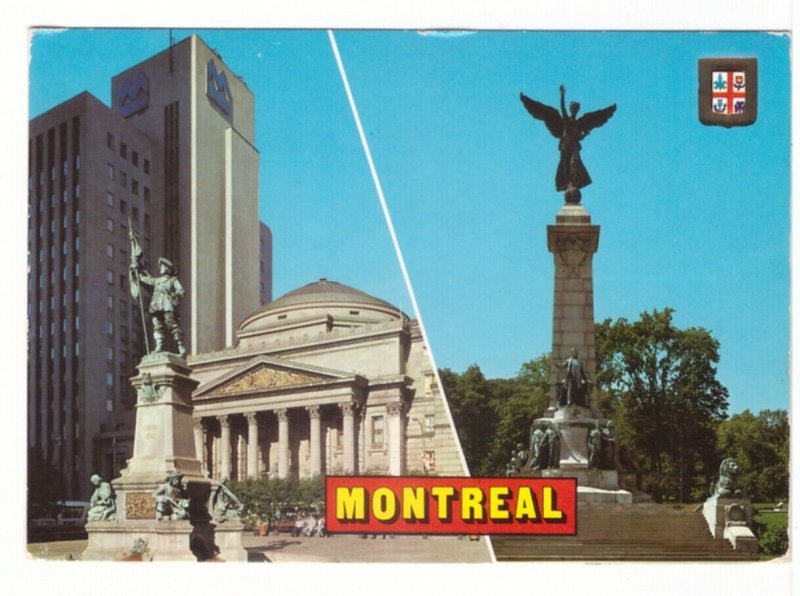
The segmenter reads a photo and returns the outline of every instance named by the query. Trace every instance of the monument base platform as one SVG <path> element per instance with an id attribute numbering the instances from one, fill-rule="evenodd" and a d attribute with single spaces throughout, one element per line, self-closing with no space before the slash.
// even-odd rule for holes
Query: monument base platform
<path id="1" fill-rule="evenodd" d="M 86 561 L 121 561 L 130 560 L 153 561 L 198 561 L 217 560 L 237 562 L 244 562 L 248 559 L 241 540 L 243 528 L 242 523 L 210 524 L 193 524 L 188 521 L 177 521 L 129 520 L 122 522 L 112 520 L 88 522 L 86 528 L 88 535 L 88 545 L 81 558 Z"/>
<path id="2" fill-rule="evenodd" d="M 633 496 L 631 492 L 620 489 L 602 489 L 585 486 L 578 486 L 578 507 L 593 506 L 600 506 L 604 507 L 611 506 L 620 506 L 627 507 L 633 505 Z"/>
<path id="3" fill-rule="evenodd" d="M 633 504 L 633 493 L 619 488 L 618 474 L 616 470 L 602 470 L 589 468 L 585 465 L 571 465 L 567 464 L 557 469 L 549 469 L 539 470 L 524 468 L 512 477 L 549 478 L 576 478 L 578 485 L 578 506 L 590 504 L 619 505 L 627 506 Z"/>

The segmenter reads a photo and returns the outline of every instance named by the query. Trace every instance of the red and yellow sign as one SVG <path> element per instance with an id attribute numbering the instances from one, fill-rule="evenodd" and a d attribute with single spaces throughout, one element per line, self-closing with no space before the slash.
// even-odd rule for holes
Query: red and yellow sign
<path id="1" fill-rule="evenodd" d="M 542 479 L 538 478 L 397 477 L 326 476 L 326 530 L 331 533 L 430 534 L 519 534 L 576 535 L 577 480 L 573 478 Z"/>

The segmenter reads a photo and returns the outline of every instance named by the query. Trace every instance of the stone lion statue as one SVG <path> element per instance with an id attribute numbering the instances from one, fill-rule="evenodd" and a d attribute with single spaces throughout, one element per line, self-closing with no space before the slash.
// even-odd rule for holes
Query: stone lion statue
<path id="1" fill-rule="evenodd" d="M 730 457 L 723 460 L 720 466 L 719 473 L 714 492 L 714 496 L 729 497 L 741 496 L 742 492 L 738 484 L 738 480 L 739 470 L 738 465 L 735 459 Z"/>

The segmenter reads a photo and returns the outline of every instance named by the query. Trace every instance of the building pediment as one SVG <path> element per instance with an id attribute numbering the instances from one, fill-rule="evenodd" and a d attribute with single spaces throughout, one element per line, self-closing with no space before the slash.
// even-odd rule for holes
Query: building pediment
<path id="1" fill-rule="evenodd" d="M 195 393 L 194 397 L 207 397 L 226 396 L 253 393 L 259 393 L 297 386 L 325 383 L 342 379 L 352 378 L 353 374 L 349 373 L 305 365 L 261 356 L 201 386 Z"/>

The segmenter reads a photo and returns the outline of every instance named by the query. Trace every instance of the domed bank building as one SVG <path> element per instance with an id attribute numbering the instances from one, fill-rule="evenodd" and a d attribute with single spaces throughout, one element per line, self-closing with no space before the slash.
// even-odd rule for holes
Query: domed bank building
<path id="1" fill-rule="evenodd" d="M 418 324 L 392 304 L 341 283 L 321 279 L 290 292 L 253 312 L 239 326 L 234 348 L 191 356 L 188 361 L 199 384 L 194 393 L 194 438 L 200 459 L 212 478 L 306 477 L 315 475 L 410 474 L 465 475 L 455 435 Z"/>

